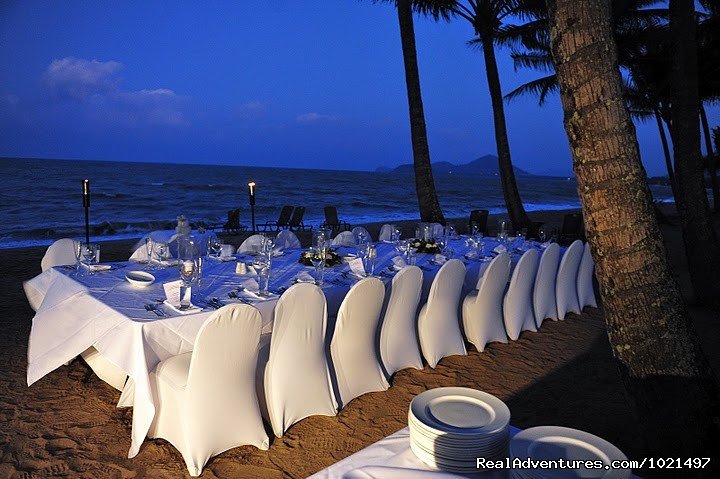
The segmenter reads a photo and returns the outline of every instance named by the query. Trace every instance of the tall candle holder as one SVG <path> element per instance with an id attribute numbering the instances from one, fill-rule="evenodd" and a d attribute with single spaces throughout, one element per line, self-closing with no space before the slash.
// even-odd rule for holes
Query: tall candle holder
<path id="1" fill-rule="evenodd" d="M 255 208 L 255 191 L 256 183 L 253 181 L 248 183 L 249 193 L 249 202 L 251 210 L 252 232 L 255 233 L 256 231 Z"/>
<path id="2" fill-rule="evenodd" d="M 85 212 L 85 234 L 86 244 L 89 248 L 90 241 L 89 222 L 90 193 L 89 180 L 85 178 L 82 182 L 83 194 L 83 205 Z"/>

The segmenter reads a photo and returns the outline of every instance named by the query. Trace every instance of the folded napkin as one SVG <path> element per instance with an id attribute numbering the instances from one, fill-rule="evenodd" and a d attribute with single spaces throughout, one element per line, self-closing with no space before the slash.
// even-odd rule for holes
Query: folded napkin
<path id="1" fill-rule="evenodd" d="M 507 252 L 507 247 L 504 245 L 499 245 L 493 249 L 494 252 L 499 254 Z"/>
<path id="2" fill-rule="evenodd" d="M 360 277 L 364 277 L 366 273 L 364 267 L 362 258 L 355 258 L 348 263 L 352 273 Z"/>
<path id="3" fill-rule="evenodd" d="M 548 241 L 546 242 L 540 243 L 540 248 L 545 249 L 552 243 Z"/>
<path id="4" fill-rule="evenodd" d="M 178 280 L 172 282 L 164 283 L 163 288 L 165 293 L 166 299 L 163 303 L 179 314 L 189 314 L 197 311 L 201 309 L 191 303 L 189 307 L 184 309 L 180 309 L 180 300 L 181 302 L 180 293 L 182 284 L 182 280 Z M 190 302 L 191 296 L 191 288 L 187 288 L 184 292 L 184 299 Z"/>
<path id="5" fill-rule="evenodd" d="M 392 268 L 399 271 L 401 269 L 408 265 L 407 264 L 405 260 L 401 256 L 397 256 L 391 259 L 392 263 L 393 263 Z"/>
<path id="6" fill-rule="evenodd" d="M 107 264 L 91 264 L 87 265 L 87 267 L 90 271 L 96 272 L 103 271 L 108 271 L 112 269 L 112 266 Z"/>
<path id="7" fill-rule="evenodd" d="M 433 258 L 433 262 L 438 265 L 443 265 L 444 263 L 448 261 L 447 257 L 441 254 L 435 254 Z"/>
<path id="8" fill-rule="evenodd" d="M 283 248 L 279 246 L 272 249 L 272 257 L 276 257 L 281 256 L 284 254 Z"/>
<path id="9" fill-rule="evenodd" d="M 316 281 L 315 280 L 310 274 L 306 272 L 301 272 L 303 273 L 298 274 L 295 279 L 295 282 L 300 283 L 313 283 Z"/>
<path id="10" fill-rule="evenodd" d="M 256 291 L 251 291 L 247 289 L 246 289 L 239 294 L 241 294 L 249 297 L 254 300 L 263 301 L 270 299 L 271 299 L 277 296 L 275 293 L 271 293 L 270 292 L 268 296 L 262 296 Z"/>

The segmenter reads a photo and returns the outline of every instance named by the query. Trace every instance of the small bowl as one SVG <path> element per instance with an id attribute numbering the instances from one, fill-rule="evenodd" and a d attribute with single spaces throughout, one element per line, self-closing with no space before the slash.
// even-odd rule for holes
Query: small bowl
<path id="1" fill-rule="evenodd" d="M 127 281 L 133 285 L 139 287 L 146 287 L 154 283 L 155 277 L 151 274 L 147 272 L 143 271 L 128 271 L 125 275 Z"/>

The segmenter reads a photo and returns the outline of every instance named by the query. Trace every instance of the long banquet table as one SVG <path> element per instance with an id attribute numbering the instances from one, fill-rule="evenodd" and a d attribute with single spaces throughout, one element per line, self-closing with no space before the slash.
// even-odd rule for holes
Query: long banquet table
<path id="1" fill-rule="evenodd" d="M 129 458 L 137 454 L 152 422 L 155 412 L 149 374 L 161 360 L 192 350 L 195 338 L 202 324 L 215 310 L 209 307 L 192 314 L 179 314 L 159 303 L 164 297 L 163 283 L 179 279 L 176 267 L 167 267 L 153 271 L 156 282 L 145 288 L 132 287 L 125 279 L 125 271 L 141 268 L 133 263 L 112 263 L 112 270 L 80 275 L 71 267 L 56 267 L 48 270 L 25 283 L 25 291 L 31 303 L 39 305 L 34 317 L 29 341 L 27 381 L 30 385 L 92 346 L 106 359 L 129 376 L 117 407 L 134 406 Z M 207 260 L 204 265 L 200 291 L 195 292 L 201 298 L 217 297 L 227 304 L 233 302 L 227 294 L 241 286 L 258 288 L 253 276 L 235 274 L 236 263 Z M 291 285 L 299 274 L 314 270 L 299 263 L 300 250 L 286 250 L 283 255 L 272 259 L 270 290 L 280 292 Z M 323 290 L 327 298 L 329 316 L 336 315 L 341 302 L 355 281 L 348 275 L 349 265 L 342 264 L 326 270 Z M 465 291 L 475 289 L 479 278 L 487 267 L 489 260 L 468 259 L 463 256 L 469 250 L 460 238 L 452 243 L 456 258 L 461 258 L 467 267 Z M 388 286 L 394 274 L 387 267 L 398 254 L 391 244 L 378 243 L 377 248 L 376 272 L 383 271 L 378 277 Z M 279 295 L 263 300 L 248 295 L 243 299 L 259 309 L 262 316 L 262 332 L 268 336 L 272 331 L 273 313 Z M 418 254 L 416 263 L 424 272 L 424 299 L 439 267 L 432 262 L 432 255 Z M 147 303 L 157 304 L 167 315 L 160 317 L 144 308 Z M 489 252 L 498 244 L 489 238 L 486 243 Z M 519 258 L 521 251 L 513 251 L 513 264 Z M 354 248 L 338 248 L 339 253 L 354 251 Z M 251 257 L 239 257 L 243 262 Z"/>

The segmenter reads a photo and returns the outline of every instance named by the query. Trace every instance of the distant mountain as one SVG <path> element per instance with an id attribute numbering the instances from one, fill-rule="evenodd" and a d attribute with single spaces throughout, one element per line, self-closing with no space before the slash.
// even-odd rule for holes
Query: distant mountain
<path id="1" fill-rule="evenodd" d="M 468 163 L 462 164 L 455 164 L 448 162 L 436 162 L 432 164 L 433 175 L 440 175 L 457 174 L 481 176 L 494 176 L 498 175 L 498 158 L 494 155 L 485 155 Z M 388 172 L 404 174 L 413 174 L 413 164 L 404 164 L 392 169 L 381 167 L 375 170 L 378 172 Z M 533 176 L 532 174 L 514 166 L 515 176 Z"/>

